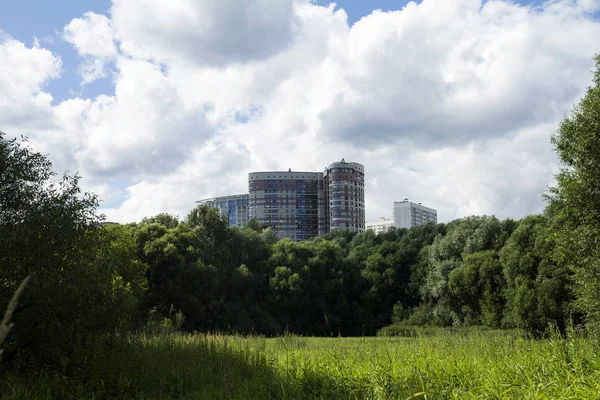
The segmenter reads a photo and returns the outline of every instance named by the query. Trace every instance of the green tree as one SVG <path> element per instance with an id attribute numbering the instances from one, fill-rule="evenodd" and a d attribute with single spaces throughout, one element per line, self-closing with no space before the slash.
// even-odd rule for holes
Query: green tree
<path id="1" fill-rule="evenodd" d="M 110 331 L 130 318 L 131 307 L 122 306 L 121 300 L 134 296 L 127 292 L 128 285 L 136 285 L 120 274 L 106 247 L 107 242 L 99 229 L 101 217 L 96 214 L 97 196 L 80 192 L 78 176 L 65 175 L 59 182 L 55 182 L 51 164 L 45 156 L 30 150 L 25 141 L 9 140 L 0 132 L 0 237 L 2 241 L 0 248 L 0 304 L 6 304 L 19 283 L 26 276 L 34 274 L 21 299 L 19 308 L 14 316 L 15 327 L 12 331 L 4 359 L 10 359 L 11 352 L 31 360 L 54 362 L 65 360 L 76 344 L 90 335 Z"/>
<path id="2" fill-rule="evenodd" d="M 142 320 L 140 305 L 147 293 L 148 286 L 147 275 L 148 266 L 138 256 L 134 229 L 130 226 L 118 224 L 103 225 L 100 238 L 102 246 L 99 246 L 99 262 L 109 266 L 113 273 L 113 291 L 119 307 L 127 311 L 119 314 L 115 313 L 114 318 L 122 319 L 120 323 L 125 326 L 131 322 L 130 317 L 136 314 L 138 321 Z"/>
<path id="3" fill-rule="evenodd" d="M 434 308 L 438 325 L 465 324 L 464 316 L 461 311 L 462 306 L 456 302 L 448 285 L 450 275 L 454 269 L 463 267 L 464 258 L 470 254 L 485 250 L 498 250 L 504 245 L 503 240 L 506 236 L 506 229 L 512 229 L 512 224 L 503 224 L 496 218 L 492 216 L 471 216 L 448 223 L 445 236 L 437 236 L 429 250 L 426 279 L 420 290 L 424 300 L 435 304 Z"/>
<path id="4" fill-rule="evenodd" d="M 557 185 L 549 190 L 550 207 L 564 222 L 564 228 L 557 234 L 558 253 L 557 257 L 569 267 L 574 274 L 575 307 L 585 314 L 588 322 L 596 331 L 600 331 L 600 255 L 600 230 L 600 156 L 600 54 L 595 58 L 596 66 L 593 76 L 593 85 L 589 87 L 584 97 L 568 116 L 561 123 L 558 132 L 551 137 L 562 166 L 560 171 L 556 176 Z"/>
<path id="5" fill-rule="evenodd" d="M 449 277 L 449 287 L 452 294 L 453 301 L 462 321 L 468 325 L 477 325 L 482 324 L 493 327 L 499 327 L 501 322 L 505 303 L 504 294 L 505 281 L 496 250 L 487 250 L 467 255 L 462 266 L 453 270 Z"/>
<path id="6" fill-rule="evenodd" d="M 216 315 L 213 311 L 216 301 L 219 280 L 217 270 L 214 265 L 206 264 L 202 261 L 202 243 L 195 231 L 185 224 L 179 224 L 175 227 L 170 229 L 157 223 L 138 225 L 135 235 L 140 257 L 149 267 L 148 272 L 149 291 L 146 306 L 149 310 L 155 309 L 163 316 L 168 316 L 174 311 L 181 311 L 185 316 L 185 327 L 190 330 L 197 329 L 207 329 L 215 324 Z"/>
<path id="7" fill-rule="evenodd" d="M 146 217 L 142 219 L 141 224 L 146 224 L 157 223 L 162 225 L 168 228 L 175 228 L 179 223 L 178 217 L 172 215 L 167 213 L 160 213 L 155 216 L 151 217 Z"/>
<path id="8" fill-rule="evenodd" d="M 281 330 L 268 311 L 270 271 L 268 261 L 271 255 L 271 247 L 276 241 L 272 230 L 254 223 L 242 229 L 228 227 L 216 210 L 199 205 L 189 213 L 184 223 L 174 224 L 171 218 L 147 218 L 144 223 L 134 226 L 139 257 L 148 265 L 149 292 L 145 306 L 147 311 L 159 316 L 168 316 L 175 311 L 181 311 L 185 317 L 183 328 L 188 330 L 213 331 L 258 332 L 271 334 Z"/>
<path id="9" fill-rule="evenodd" d="M 506 308 L 504 318 L 504 325 L 508 327 L 518 327 L 525 328 L 535 333 L 542 332 L 552 323 L 564 327 L 568 304 L 572 298 L 568 285 L 570 277 L 570 273 L 564 262 L 559 262 L 556 257 L 556 234 L 562 230 L 562 222 L 555 217 L 547 215 L 533 215 L 522 219 L 500 252 L 500 258 L 506 281 L 505 295 L 506 299 Z"/>

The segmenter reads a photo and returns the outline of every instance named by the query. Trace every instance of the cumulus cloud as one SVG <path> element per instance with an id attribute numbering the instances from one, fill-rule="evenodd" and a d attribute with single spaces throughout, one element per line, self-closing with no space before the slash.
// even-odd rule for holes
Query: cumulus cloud
<path id="1" fill-rule="evenodd" d="M 234 62 L 242 62 L 257 61 L 269 57 L 291 44 L 299 23 L 293 11 L 293 2 L 289 0 L 257 0 L 250 2 L 234 0 L 175 0 L 167 2 L 160 0 L 113 0 L 112 20 L 123 50 L 134 57 L 150 59 L 166 63 L 189 62 L 200 65 L 222 66 Z"/>
<path id="2" fill-rule="evenodd" d="M 421 147 L 435 148 L 441 146 L 464 144 L 477 139 L 502 136 L 518 128 L 546 122 L 569 107 L 589 81 L 589 76 L 581 71 L 589 70 L 596 47 L 595 38 L 600 36 L 600 24 L 581 13 L 589 7 L 569 2 L 554 2 L 541 10 L 501 1 L 459 0 L 424 0 L 421 4 L 410 3 L 402 10 L 388 13 L 376 12 L 364 18 L 353 26 L 349 38 L 349 52 L 345 75 L 351 89 L 339 93 L 329 108 L 321 112 L 322 132 L 338 140 L 349 140 L 361 145 L 380 145 L 389 141 L 408 140 Z M 555 7 L 558 3 L 562 6 L 559 13 Z"/>
<path id="3" fill-rule="evenodd" d="M 178 90 L 161 71 L 159 67 L 149 62 L 129 59 L 121 57 L 117 60 L 118 78 L 116 83 L 114 96 L 100 96 L 89 105 L 83 125 L 86 134 L 84 147 L 76 154 L 80 163 L 86 171 L 94 175 L 109 176 L 116 174 L 123 174 L 140 178 L 168 173 L 185 161 L 188 152 L 209 139 L 209 129 L 206 124 L 203 109 L 190 106 L 178 95 Z"/>
<path id="4" fill-rule="evenodd" d="M 106 58 L 111 58 L 116 54 L 117 50 L 113 37 L 110 20 L 104 15 L 97 14 L 93 12 L 87 12 L 80 18 L 73 19 L 69 24 L 64 27 L 64 39 L 73 44 L 77 49 L 80 54 Z"/>
<path id="5" fill-rule="evenodd" d="M 3 40 L 0 36 L 0 129 L 7 130 L 16 126 L 24 131 L 38 127 L 51 126 L 53 117 L 51 108 L 52 96 L 44 90 L 44 85 L 50 80 L 60 76 L 62 65 L 61 59 L 47 50 L 35 47 L 27 48 L 24 44 L 5 35 Z"/>
<path id="6" fill-rule="evenodd" d="M 117 48 L 114 39 L 110 20 L 104 15 L 97 14 L 93 12 L 87 12 L 80 18 L 75 18 L 67 25 L 63 28 L 63 38 L 74 46 L 79 54 L 86 58 L 80 68 L 80 74 L 84 83 L 90 83 L 98 79 L 106 77 L 108 73 L 107 67 L 110 62 L 117 54 Z"/>
<path id="7" fill-rule="evenodd" d="M 524 128 L 504 137 L 470 143 L 465 145 L 429 150 L 416 151 L 400 161 L 384 156 L 380 158 L 388 165 L 377 164 L 377 169 L 381 171 L 387 168 L 390 173 L 377 175 L 379 188 L 389 192 L 404 193 L 396 201 L 406 197 L 415 202 L 421 202 L 439 210 L 439 218 L 444 221 L 475 214 L 496 215 L 501 218 L 513 217 L 517 218 L 543 211 L 542 194 L 553 181 L 553 174 L 557 172 L 554 158 L 548 136 L 556 127 L 556 123 L 549 123 L 530 128 Z M 386 216 L 391 214 L 391 209 L 387 210 Z"/>
<path id="8" fill-rule="evenodd" d="M 106 201 L 103 208 L 110 220 L 131 221 L 163 211 L 185 215 L 197 199 L 247 191 L 247 172 L 266 169 L 318 171 L 341 157 L 365 164 L 367 177 L 366 196 L 368 221 L 391 215 L 393 202 L 406 197 L 438 209 L 441 222 L 478 212 L 516 218 L 544 209 L 541 196 L 556 170 L 556 160 L 548 141 L 551 133 L 590 83 L 596 37 L 600 37 L 600 22 L 591 15 L 599 9 L 597 0 L 557 0 L 532 7 L 501 0 L 424 0 L 390 12 L 376 11 L 349 27 L 346 13 L 332 5 L 322 7 L 305 0 L 261 0 L 257 2 L 176 0 L 172 2 L 114 0 L 109 16 L 89 13 L 73 20 L 64 28 L 64 36 L 84 58 L 81 68 L 84 84 L 107 75 L 109 67 L 114 75 L 112 91 L 90 99 L 73 98 L 54 105 L 43 84 L 60 75 L 60 57 L 40 47 L 29 48 L 13 40 L 0 43 L 0 127 L 9 125 L 17 134 L 28 128 L 43 151 L 49 152 L 58 170 L 80 171 L 86 187 L 98 191 Z"/>
<path id="9" fill-rule="evenodd" d="M 203 198 L 225 194 L 237 194 L 245 191 L 239 187 L 247 186 L 247 176 L 239 171 L 251 169 L 251 163 L 247 162 L 247 154 L 245 149 L 233 143 L 219 143 L 215 141 L 210 141 L 202 146 L 195 149 L 188 159 L 175 170 L 162 176 L 143 180 L 126 188 L 128 198 L 117 207 L 105 208 L 104 211 L 110 220 L 125 221 L 139 221 L 144 217 L 162 212 L 168 212 L 184 218 L 193 206 L 195 201 Z"/>

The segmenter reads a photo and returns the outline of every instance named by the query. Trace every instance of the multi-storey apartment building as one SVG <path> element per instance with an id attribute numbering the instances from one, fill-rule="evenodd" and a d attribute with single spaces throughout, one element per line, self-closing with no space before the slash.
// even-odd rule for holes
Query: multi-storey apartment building
<path id="1" fill-rule="evenodd" d="M 224 217 L 228 222 L 229 227 L 233 227 L 236 226 L 241 228 L 247 225 L 249 220 L 248 215 L 249 194 L 240 194 L 238 195 L 224 196 L 201 200 L 196 202 L 198 205 L 205 205 L 212 209 L 217 209 L 220 215 Z"/>
<path id="2" fill-rule="evenodd" d="M 272 227 L 278 239 L 289 238 L 295 241 L 301 241 L 325 234 L 331 230 L 347 230 L 351 232 L 363 232 L 365 228 L 364 177 L 364 166 L 358 163 L 342 161 L 331 164 L 322 172 L 265 171 L 248 173 L 249 195 L 225 196 L 196 202 L 219 210 L 220 214 L 225 216 L 229 222 L 229 226 L 244 226 L 254 217 L 260 224 Z"/>
<path id="3" fill-rule="evenodd" d="M 389 218 L 381 217 L 379 221 L 373 222 L 368 222 L 365 224 L 366 228 L 366 230 L 373 230 L 375 234 L 383 233 L 388 231 L 388 229 L 394 226 L 394 220 Z"/>
<path id="4" fill-rule="evenodd" d="M 322 234 L 322 229 L 324 225 L 325 205 L 323 182 L 323 174 L 319 172 L 294 172 L 290 171 L 281 171 L 253 172 L 248 175 L 249 189 L 249 218 L 256 218 L 258 222 L 272 228 L 279 239 L 289 238 L 295 241 L 307 240 Z"/>
<path id="5" fill-rule="evenodd" d="M 409 201 L 408 199 L 405 199 L 401 202 L 394 202 L 394 224 L 396 228 L 409 228 L 430 222 L 437 223 L 437 210 L 424 206 L 420 203 L 417 204 Z"/>
<path id="6" fill-rule="evenodd" d="M 341 161 L 330 164 L 325 170 L 323 175 L 326 201 L 325 206 L 326 217 L 325 220 L 325 232 L 336 230 L 346 230 L 352 232 L 364 232 L 365 228 L 364 172 L 364 165 L 353 162 L 346 162 L 343 158 Z"/>

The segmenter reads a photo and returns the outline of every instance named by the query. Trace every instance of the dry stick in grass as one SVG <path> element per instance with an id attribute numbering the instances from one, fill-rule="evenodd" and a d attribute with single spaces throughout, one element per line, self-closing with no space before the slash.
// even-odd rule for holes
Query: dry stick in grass
<path id="1" fill-rule="evenodd" d="M 6 311 L 0 324 L 0 345 L 1 345 L 10 331 L 14 324 L 10 322 L 13 314 L 18 304 L 19 297 L 20 297 L 31 277 L 32 276 L 27 276 L 19 286 L 13 295 L 9 303 Z M 0 349 L 0 361 L 2 354 L 2 349 Z"/>

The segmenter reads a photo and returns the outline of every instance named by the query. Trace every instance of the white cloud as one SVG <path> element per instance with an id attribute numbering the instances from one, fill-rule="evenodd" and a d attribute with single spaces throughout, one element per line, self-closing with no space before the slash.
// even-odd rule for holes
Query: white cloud
<path id="1" fill-rule="evenodd" d="M 97 14 L 93 12 L 88 12 L 83 15 L 83 18 L 74 18 L 69 24 L 64 27 L 63 34 L 63 38 L 74 46 L 80 55 L 84 56 L 85 60 L 80 68 L 80 74 L 84 83 L 90 83 L 100 78 L 104 78 L 108 74 L 106 70 L 108 64 L 117 54 L 117 48 L 114 39 L 110 20 L 104 15 Z"/>
<path id="2" fill-rule="evenodd" d="M 298 22 L 294 15 L 292 0 L 257 0 L 250 2 L 234 0 L 209 0 L 205 1 L 185 0 L 174 0 L 167 2 L 160 0 L 113 0 L 112 20 L 123 50 L 134 57 L 150 59 L 165 63 L 174 63 L 189 62 L 200 65 L 225 65 L 231 62 L 243 62 L 260 60 L 275 54 L 292 43 L 294 32 L 297 28 Z"/>
<path id="3" fill-rule="evenodd" d="M 245 161 L 247 157 L 246 151 L 233 143 L 220 144 L 210 141 L 195 150 L 191 156 L 175 170 L 157 178 L 146 179 L 127 187 L 128 197 L 118 208 L 108 208 L 104 210 L 109 220 L 124 221 L 138 221 L 147 216 L 155 215 L 161 212 L 167 212 L 178 215 L 183 219 L 194 205 L 194 201 L 204 198 L 224 194 L 235 194 L 245 191 L 239 189 L 247 183 L 247 176 L 239 171 L 248 170 L 251 165 Z"/>
<path id="4" fill-rule="evenodd" d="M 463 146 L 415 152 L 403 163 L 394 167 L 395 176 L 402 176 L 406 178 L 396 179 L 382 176 L 382 183 L 398 191 L 414 201 L 428 203 L 439 210 L 439 217 L 445 221 L 474 214 L 494 214 L 502 218 L 510 217 L 519 218 L 532 213 L 541 212 L 543 208 L 541 197 L 546 188 L 553 180 L 553 173 L 557 172 L 547 134 L 556 128 L 558 120 L 533 128 L 525 128 L 505 137 L 472 143 Z"/>
<path id="5" fill-rule="evenodd" d="M 60 57 L 55 56 L 49 51 L 45 49 L 35 48 L 28 48 L 22 43 L 13 39 L 8 39 L 0 43 L 0 79 L 3 81 L 1 87 L 3 98 L 29 96 L 40 92 L 44 83 L 51 79 L 56 78 L 60 75 L 61 65 Z"/>
<path id="6" fill-rule="evenodd" d="M 117 52 L 110 20 L 104 15 L 97 14 L 93 12 L 88 12 L 83 15 L 83 18 L 74 18 L 69 24 L 64 27 L 64 39 L 75 46 L 80 55 L 87 55 L 104 58 L 111 58 L 115 56 Z"/>
<path id="7" fill-rule="evenodd" d="M 191 107 L 179 95 L 178 90 L 156 65 L 145 61 L 131 60 L 121 56 L 117 61 L 118 75 L 114 96 L 100 96 L 87 108 L 83 128 L 86 134 L 84 147 L 76 154 L 79 162 L 89 174 L 107 176 L 118 174 L 141 178 L 148 176 L 167 174 L 187 159 L 187 155 L 195 146 L 202 145 L 209 137 L 209 132 L 204 117 L 204 112 L 201 108 Z"/>
<path id="8" fill-rule="evenodd" d="M 48 50 L 36 47 L 28 48 L 21 42 L 6 37 L 3 41 L 0 37 L 0 129 L 5 130 L 16 127 L 25 132 L 30 129 L 52 125 L 52 112 L 51 108 L 52 96 L 48 93 L 43 91 L 45 83 L 60 76 L 62 65 L 60 57 L 54 55 Z"/>
<path id="9" fill-rule="evenodd" d="M 589 69 L 596 46 L 595 38 L 600 36 L 600 24 L 575 13 L 578 9 L 569 2 L 559 2 L 565 11 L 560 14 L 555 10 L 541 11 L 501 1 L 453 0 L 426 0 L 419 4 L 411 3 L 401 11 L 371 14 L 354 25 L 350 33 L 348 63 L 344 72 L 351 89 L 339 93 L 332 105 L 321 114 L 323 134 L 332 136 L 337 140 L 351 140 L 360 145 L 374 145 L 404 139 L 429 148 L 467 143 L 481 137 L 502 136 L 518 128 L 542 123 L 565 111 L 589 81 L 589 75 L 581 72 Z M 573 13 L 571 18 L 565 18 L 567 10 Z"/>
<path id="10" fill-rule="evenodd" d="M 79 69 L 80 74 L 82 78 L 82 83 L 86 84 L 91 83 L 99 79 L 104 78 L 108 76 L 108 72 L 106 69 L 106 62 L 98 58 L 87 58 L 81 65 Z"/>
<path id="11" fill-rule="evenodd" d="M 541 195 L 557 168 L 548 137 L 591 82 L 592 56 L 598 49 L 594 39 L 600 36 L 600 23 L 588 14 L 597 10 L 598 1 L 557 0 L 532 8 L 498 0 L 425 0 L 392 12 L 375 12 L 349 27 L 345 11 L 315 5 L 305 0 L 262 0 L 258 2 L 174 1 L 113 0 L 110 17 L 89 13 L 68 23 L 63 34 L 84 58 L 81 69 L 84 83 L 109 75 L 107 65 L 113 65 L 114 91 L 93 99 L 72 99 L 53 106 L 51 95 L 42 91 L 44 83 L 60 74 L 60 58 L 39 47 L 29 49 L 14 41 L 0 44 L 0 73 L 4 56 L 11 64 L 0 77 L 0 105 L 9 105 L 0 122 L 7 122 L 16 135 L 28 128 L 43 150 L 49 152 L 58 169 L 78 170 L 85 177 L 84 184 L 103 195 L 108 220 L 130 221 L 161 212 L 173 212 L 183 217 L 199 198 L 247 191 L 247 172 L 265 169 L 321 170 L 330 162 L 343 158 L 365 164 L 367 176 L 367 220 L 391 215 L 393 202 L 406 197 L 438 209 L 442 222 L 476 212 L 516 218 L 544 209 Z"/>

